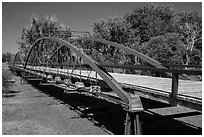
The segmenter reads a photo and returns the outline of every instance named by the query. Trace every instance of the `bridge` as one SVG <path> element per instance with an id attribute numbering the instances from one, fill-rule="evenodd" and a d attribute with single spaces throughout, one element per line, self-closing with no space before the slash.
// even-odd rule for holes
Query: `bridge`
<path id="1" fill-rule="evenodd" d="M 75 93 L 82 94 L 96 98 L 104 99 L 109 102 L 120 105 L 122 110 L 126 111 L 126 116 L 124 134 L 141 134 L 141 127 L 142 129 L 140 118 L 141 113 L 147 109 L 142 106 L 146 103 L 140 100 L 144 98 L 166 103 L 172 106 L 180 105 L 200 111 L 202 111 L 202 99 L 200 95 L 196 97 L 179 93 L 179 77 L 184 77 L 184 74 L 195 75 L 202 75 L 202 70 L 201 66 L 187 65 L 170 65 L 162 64 L 137 51 L 117 43 L 93 37 L 85 35 L 64 40 L 56 36 L 51 35 L 47 35 L 36 40 L 26 57 L 22 57 L 22 53 L 18 52 L 15 57 L 12 64 L 9 65 L 10 69 L 22 77 L 22 84 L 26 81 L 34 83 L 44 87 L 52 85 L 64 90 L 64 94 L 70 94 Z M 171 88 L 170 92 L 154 89 L 149 87 L 139 86 L 136 84 L 131 84 L 119 82 L 116 75 L 115 78 L 111 72 L 112 68 L 119 71 L 126 69 L 164 73 L 171 78 Z M 90 56 L 83 45 L 84 42 L 90 42 L 93 44 L 100 43 L 108 47 L 112 46 L 122 51 L 128 55 L 134 55 L 150 65 L 147 66 L 135 65 L 120 65 L 100 64 Z M 78 108 L 83 111 L 87 111 L 94 108 Z M 103 61 L 103 57 L 101 56 L 101 60 Z M 188 84 L 192 84 L 190 81 Z"/>

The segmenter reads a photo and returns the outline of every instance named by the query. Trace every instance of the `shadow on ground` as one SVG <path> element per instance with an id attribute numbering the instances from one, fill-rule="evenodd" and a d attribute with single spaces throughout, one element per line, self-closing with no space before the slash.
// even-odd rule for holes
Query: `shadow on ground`
<path id="1" fill-rule="evenodd" d="M 103 127 L 112 133 L 116 135 L 122 135 L 124 134 L 124 130 L 125 112 L 121 109 L 120 105 L 116 105 L 114 104 L 101 99 L 93 98 L 95 97 L 87 96 L 82 94 L 74 93 L 69 94 L 65 94 L 62 89 L 60 89 L 54 86 L 40 86 L 37 84 L 32 83 L 33 86 L 38 89 L 43 93 L 52 98 L 56 100 L 58 100 L 62 103 L 70 107 L 70 109 L 77 110 L 79 109 L 77 108 L 83 108 L 87 107 L 91 108 L 95 108 L 86 113 L 90 113 L 94 114 L 92 119 L 91 119 L 95 124 L 97 126 Z M 202 134 L 202 128 L 195 128 L 183 123 L 172 118 L 175 116 L 163 116 L 156 114 L 152 114 L 145 112 L 140 113 L 140 117 L 142 122 L 142 133 L 145 135 L 191 135 Z M 169 105 L 151 100 L 146 99 L 142 97 L 142 101 L 144 105 L 144 108 L 156 108 L 169 107 Z M 195 115 L 197 114 L 193 114 L 189 113 L 190 114 L 182 114 L 185 116 L 191 115 Z M 80 115 L 80 117 L 84 117 L 84 115 Z"/>
<path id="2" fill-rule="evenodd" d="M 17 93 L 21 92 L 16 90 L 11 90 L 9 91 L 7 92 L 9 93 L 3 93 L 2 96 L 4 98 L 15 97 Z"/>

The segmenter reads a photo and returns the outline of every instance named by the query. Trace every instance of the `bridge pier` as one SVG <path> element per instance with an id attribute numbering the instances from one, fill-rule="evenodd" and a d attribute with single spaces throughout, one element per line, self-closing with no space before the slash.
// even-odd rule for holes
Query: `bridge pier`
<path id="1" fill-rule="evenodd" d="M 124 110 L 126 111 L 125 129 L 125 130 L 124 134 L 127 135 L 140 135 L 142 134 L 142 130 L 141 123 L 139 118 L 139 114 L 144 111 L 143 105 L 139 96 L 138 96 L 132 95 L 134 96 L 130 96 L 129 103 L 129 109 Z"/>

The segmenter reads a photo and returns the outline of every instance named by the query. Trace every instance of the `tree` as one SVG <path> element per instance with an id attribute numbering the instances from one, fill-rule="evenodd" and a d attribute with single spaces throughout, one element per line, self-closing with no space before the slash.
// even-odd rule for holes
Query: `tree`
<path id="1" fill-rule="evenodd" d="M 56 18 L 51 16 L 51 17 L 45 16 L 47 17 L 41 18 L 33 17 L 32 16 L 30 25 L 23 29 L 18 41 L 17 42 L 20 46 L 20 48 L 19 49 L 24 56 L 25 57 L 27 56 L 31 48 L 35 41 L 41 37 L 46 36 L 53 36 L 61 38 L 65 40 L 69 40 L 71 36 L 71 29 L 63 24 L 61 24 L 59 25 Z M 36 52 L 37 53 L 30 56 L 36 57 L 37 56 L 39 61 L 42 62 L 46 62 L 49 58 L 50 55 L 56 50 L 59 45 L 57 42 L 55 42 L 48 40 L 42 40 L 42 41 L 38 43 L 37 42 L 38 46 L 36 49 L 35 48 Z M 39 52 L 37 52 L 37 51 L 41 51 Z"/>
<path id="2" fill-rule="evenodd" d="M 143 50 L 145 53 L 145 54 L 154 59 L 162 63 L 171 64 L 183 64 L 183 54 L 184 49 L 183 48 L 183 44 L 180 40 L 178 36 L 178 34 L 173 33 L 170 33 L 163 35 L 152 38 L 149 42 L 145 43 Z"/>
<path id="3" fill-rule="evenodd" d="M 194 48 L 196 48 L 198 50 L 202 51 L 202 18 L 198 16 L 197 12 L 181 12 L 183 13 L 178 13 L 174 18 L 174 25 L 176 26 L 178 34 L 179 32 L 181 36 L 181 40 L 183 41 L 185 49 L 185 65 L 188 65 L 191 61 L 191 56 Z"/>
<path id="4" fill-rule="evenodd" d="M 22 30 L 22 32 L 20 36 L 19 41 L 16 42 L 20 45 L 20 50 L 23 52 L 28 52 L 30 49 L 31 45 L 33 45 L 35 41 L 39 38 L 43 36 L 54 36 L 59 37 L 66 40 L 71 37 L 71 30 L 68 26 L 62 25 L 64 24 L 59 25 L 56 19 L 54 19 L 56 18 L 51 16 L 50 19 L 47 15 L 46 17 L 39 19 L 35 17 L 32 17 L 31 20 L 31 24 Z"/>
<path id="5" fill-rule="evenodd" d="M 130 34 L 128 29 L 126 25 L 126 21 L 122 18 L 118 17 L 108 17 L 110 18 L 99 20 L 101 21 L 94 22 L 93 27 L 93 36 L 99 38 L 105 39 L 110 41 L 125 45 L 128 41 L 129 35 Z M 95 46 L 94 51 L 95 49 L 97 53 L 98 52 L 99 57 L 97 58 L 102 58 L 98 60 L 102 60 L 107 63 L 115 64 L 119 63 L 123 63 L 125 59 L 123 58 L 125 57 L 123 51 L 119 50 L 119 49 L 109 45 L 105 45 L 100 43 L 95 42 L 97 43 L 94 43 Z"/>
<path id="6" fill-rule="evenodd" d="M 170 6 L 166 6 L 151 4 L 152 5 L 147 5 L 143 7 L 136 9 L 131 12 L 126 14 L 124 17 L 125 21 L 126 20 L 129 32 L 130 32 L 128 42 L 129 40 L 129 44 L 128 44 L 131 48 L 143 53 L 148 53 L 144 51 L 144 47 L 148 41 L 149 42 L 152 38 L 159 36 L 165 35 L 167 33 L 174 33 L 174 27 L 172 24 L 175 13 L 174 9 Z M 142 60 L 136 57 L 129 56 L 129 59 L 128 64 L 141 64 L 141 65 L 145 64 Z"/>
<path id="7" fill-rule="evenodd" d="M 158 35 L 163 35 L 168 32 L 169 33 L 173 32 L 172 27 L 172 19 L 175 13 L 175 12 L 171 6 L 154 5 L 150 4 L 152 5 L 147 5 L 141 8 L 137 9 L 136 8 L 133 12 L 126 14 L 125 19 L 129 25 L 129 29 L 130 29 L 133 31 L 134 35 L 134 37 L 140 37 L 140 44 L 147 42 L 153 37 L 160 36 Z"/>
<path id="8" fill-rule="evenodd" d="M 3 53 L 2 56 L 2 62 L 9 62 L 11 60 L 12 54 L 7 52 L 8 53 Z"/>
<path id="9" fill-rule="evenodd" d="M 189 56 L 191 57 L 189 63 L 191 65 L 202 65 L 202 51 L 198 50 L 199 49 L 194 48 L 190 54 Z"/>

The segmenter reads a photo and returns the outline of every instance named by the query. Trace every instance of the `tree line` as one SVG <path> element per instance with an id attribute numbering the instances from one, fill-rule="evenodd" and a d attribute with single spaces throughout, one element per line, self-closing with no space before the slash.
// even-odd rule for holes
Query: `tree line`
<path id="1" fill-rule="evenodd" d="M 121 44 L 136 50 L 162 63 L 166 64 L 197 65 L 202 65 L 202 19 L 197 12 L 176 12 L 172 6 L 154 5 L 150 4 L 136 9 L 126 14 L 122 17 L 110 17 L 96 21 L 92 24 L 93 32 L 90 36 L 104 39 Z M 19 50 L 26 56 L 35 41 L 46 34 L 51 34 L 66 40 L 69 41 L 72 35 L 71 28 L 65 25 L 59 23 L 52 17 L 45 17 L 40 19 L 35 17 L 32 17 L 30 25 L 23 29 L 18 41 L 17 42 L 20 46 Z M 139 65 L 147 64 L 140 59 L 132 55 L 128 55 L 119 49 L 114 47 L 96 42 L 85 41 L 76 43 L 76 45 L 82 48 L 84 52 L 100 63 L 110 64 Z M 60 35 L 61 32 L 65 32 L 64 35 Z M 45 44 L 51 42 L 45 40 Z"/>
<path id="2" fill-rule="evenodd" d="M 132 12 L 128 13 L 123 17 L 111 17 L 94 22 L 93 26 L 94 36 L 122 44 L 131 48 L 137 50 L 150 57 L 162 63 L 169 64 L 202 65 L 202 19 L 197 12 L 186 12 L 176 13 L 174 9 L 170 6 L 154 5 L 146 5 L 146 6 L 136 9 Z M 134 58 L 130 56 L 118 56 L 120 51 L 117 49 L 104 48 L 101 52 L 107 54 L 107 59 L 111 56 L 116 59 L 118 59 L 117 63 L 124 60 L 128 64 L 141 64 L 145 63 L 139 60 L 141 59 Z"/>

